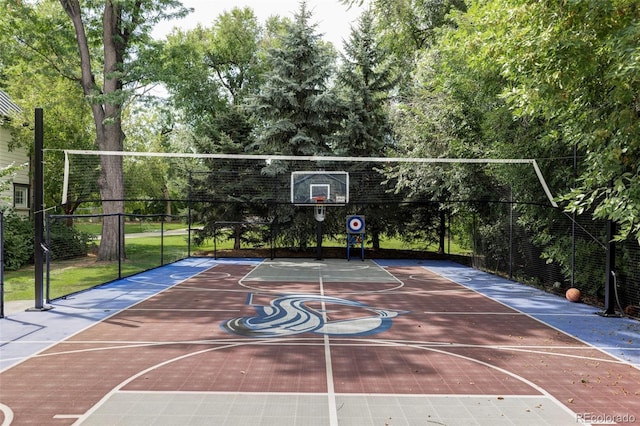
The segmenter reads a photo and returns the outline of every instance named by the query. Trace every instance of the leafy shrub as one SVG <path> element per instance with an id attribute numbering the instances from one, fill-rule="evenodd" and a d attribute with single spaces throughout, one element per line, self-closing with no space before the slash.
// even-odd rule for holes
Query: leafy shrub
<path id="1" fill-rule="evenodd" d="M 8 210 L 3 212 L 4 226 L 4 262 L 6 270 L 16 270 L 28 264 L 33 263 L 33 244 L 34 232 L 33 223 L 30 219 L 20 216 Z"/>
<path id="2" fill-rule="evenodd" d="M 61 259 L 69 259 L 77 257 L 86 256 L 89 251 L 90 243 L 93 238 L 92 234 L 80 231 L 76 228 L 68 225 L 60 221 L 51 221 L 49 229 L 51 256 L 52 260 Z"/>
<path id="3" fill-rule="evenodd" d="M 20 216 L 7 209 L 3 213 L 4 227 L 4 262 L 6 271 L 21 269 L 20 268 L 33 263 L 34 245 L 34 222 L 28 218 Z M 66 259 L 88 255 L 92 235 L 78 230 L 60 222 L 53 221 L 50 225 L 49 233 L 52 259 Z"/>

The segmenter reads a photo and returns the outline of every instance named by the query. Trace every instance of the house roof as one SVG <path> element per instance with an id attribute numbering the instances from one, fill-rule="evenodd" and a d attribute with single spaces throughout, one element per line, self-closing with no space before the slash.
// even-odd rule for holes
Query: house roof
<path id="1" fill-rule="evenodd" d="M 9 97 L 4 91 L 0 90 L 0 116 L 8 116 L 11 111 L 16 112 L 21 111 L 20 107 L 11 101 Z"/>

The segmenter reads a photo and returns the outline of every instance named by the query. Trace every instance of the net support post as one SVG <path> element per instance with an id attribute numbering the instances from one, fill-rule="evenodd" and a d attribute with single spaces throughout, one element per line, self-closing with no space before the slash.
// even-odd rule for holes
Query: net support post
<path id="1" fill-rule="evenodd" d="M 316 222 L 316 260 L 322 260 L 322 249 L 323 229 L 322 225 L 325 219 L 325 206 L 324 204 L 325 198 L 321 196 L 317 196 L 312 199 L 317 203 L 314 207 L 314 215 Z"/>
<path id="2" fill-rule="evenodd" d="M 616 291 L 617 293 L 615 275 L 615 243 L 613 240 L 615 233 L 615 223 L 611 220 L 607 220 L 607 238 L 605 270 L 606 271 L 605 286 L 605 310 L 597 314 L 604 317 L 620 317 L 620 315 L 616 313 L 615 309 Z"/>
<path id="3" fill-rule="evenodd" d="M 322 225 L 323 221 L 317 220 L 316 223 L 316 260 L 322 260 Z"/>
<path id="4" fill-rule="evenodd" d="M 4 217 L 2 211 L 0 211 L 0 318 L 4 318 Z"/>
<path id="5" fill-rule="evenodd" d="M 44 129 L 43 108 L 36 108 L 34 114 L 35 125 L 34 134 L 34 242 L 34 307 L 29 309 L 29 311 L 45 311 L 52 308 L 44 304 L 44 261 L 45 257 L 43 240 L 44 234 L 44 212 L 43 189 L 43 157 Z"/>

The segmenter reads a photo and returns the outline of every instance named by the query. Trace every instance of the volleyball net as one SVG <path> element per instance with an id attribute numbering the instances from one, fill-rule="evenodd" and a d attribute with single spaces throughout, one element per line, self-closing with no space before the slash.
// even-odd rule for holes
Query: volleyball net
<path id="1" fill-rule="evenodd" d="M 301 172 L 339 172 L 348 174 L 349 189 L 349 205 L 369 204 L 414 203 L 441 201 L 514 201 L 522 203 L 539 203 L 557 207 L 553 194 L 535 159 L 497 159 L 350 157 L 254 155 L 93 151 L 65 150 L 63 179 L 61 187 L 60 204 L 106 201 L 100 190 L 101 179 L 110 179 L 102 175 L 102 158 L 121 158 L 123 182 L 120 199 L 131 203 L 170 200 L 249 204 L 256 203 L 284 204 L 291 203 L 292 175 Z"/>
<path id="2" fill-rule="evenodd" d="M 75 218 L 83 214 L 100 215 L 106 202 L 121 201 L 119 214 L 179 219 L 198 228 L 187 241 L 186 252 L 193 254 L 192 244 L 211 242 L 233 241 L 235 247 L 268 247 L 280 253 L 290 254 L 289 248 L 314 246 L 316 225 L 321 217 L 324 235 L 333 239 L 344 255 L 346 219 L 352 214 L 366 219 L 366 245 L 378 256 L 386 241 L 401 240 L 402 247 L 449 254 L 453 245 L 466 257 L 462 260 L 482 269 L 554 289 L 579 286 L 589 294 L 600 295 L 606 274 L 605 255 L 606 234 L 604 224 L 587 214 L 573 218 L 560 208 L 553 197 L 567 190 L 574 178 L 570 159 L 423 158 L 310 156 L 86 151 L 76 150 L 47 150 L 45 154 L 45 199 L 63 208 L 65 216 L 57 219 L 66 223 L 99 219 Z M 637 260 L 617 266 L 621 304 L 639 305 L 640 274 L 634 270 Z M 120 191 L 107 196 L 100 188 L 111 179 L 122 179 Z M 637 259 L 640 255 L 636 245 L 621 248 L 622 257 Z M 103 166 L 122 164 L 120 177 L 103 173 Z M 124 226 L 132 226 L 126 218 Z"/>

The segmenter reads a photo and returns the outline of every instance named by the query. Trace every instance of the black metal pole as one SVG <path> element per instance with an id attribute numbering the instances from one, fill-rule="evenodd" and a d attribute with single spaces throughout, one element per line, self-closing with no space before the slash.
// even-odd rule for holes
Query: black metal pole
<path id="1" fill-rule="evenodd" d="M 513 234 L 514 228 L 514 214 L 513 193 L 511 188 L 510 190 L 510 199 L 509 208 L 510 212 L 509 219 L 509 258 L 508 275 L 509 279 L 513 279 L 513 252 L 514 248 L 513 246 L 514 238 Z"/>
<path id="2" fill-rule="evenodd" d="M 4 233 L 3 226 L 4 228 L 3 217 L 3 213 L 4 212 L 0 211 L 0 318 L 4 318 L 4 237 Z"/>
<path id="3" fill-rule="evenodd" d="M 43 196 L 43 147 L 44 139 L 43 108 L 35 108 L 35 115 L 34 163 L 34 283 L 35 285 L 34 294 L 35 301 L 34 310 L 44 310 L 43 295 L 43 235 L 44 219 Z"/>
<path id="4" fill-rule="evenodd" d="M 160 255 L 160 265 L 163 266 L 164 264 L 164 227 L 165 215 L 161 215 L 161 234 Z"/>
<path id="5" fill-rule="evenodd" d="M 606 262 L 605 273 L 606 271 L 605 286 L 605 310 L 600 314 L 604 316 L 618 317 L 615 311 L 615 298 L 616 292 L 614 275 L 615 267 L 615 244 L 613 240 L 615 233 L 615 223 L 611 220 L 607 220 L 607 241 Z"/>
<path id="6" fill-rule="evenodd" d="M 576 258 L 576 220 L 577 216 L 574 211 L 572 214 L 571 235 L 572 235 L 571 242 L 571 272 L 570 283 L 571 287 L 575 287 L 575 280 Z M 574 144 L 573 151 L 573 174 L 574 182 L 577 181 L 577 144 Z"/>
<path id="7" fill-rule="evenodd" d="M 50 303 L 51 298 L 50 297 L 50 260 L 51 238 L 51 221 L 50 216 L 51 215 L 47 214 L 46 221 L 46 258 L 45 256 L 46 262 L 46 271 L 45 275 L 46 277 L 44 282 L 45 286 L 45 291 L 46 303 Z"/>
<path id="8" fill-rule="evenodd" d="M 124 223 L 124 216 L 118 214 L 118 246 L 117 250 L 118 262 L 118 279 L 122 279 L 122 274 L 123 248 L 124 240 L 123 236 L 125 230 L 123 229 Z"/>
<path id="9" fill-rule="evenodd" d="M 316 233 L 316 259 L 321 261 L 322 257 L 322 221 L 317 220 Z"/>

